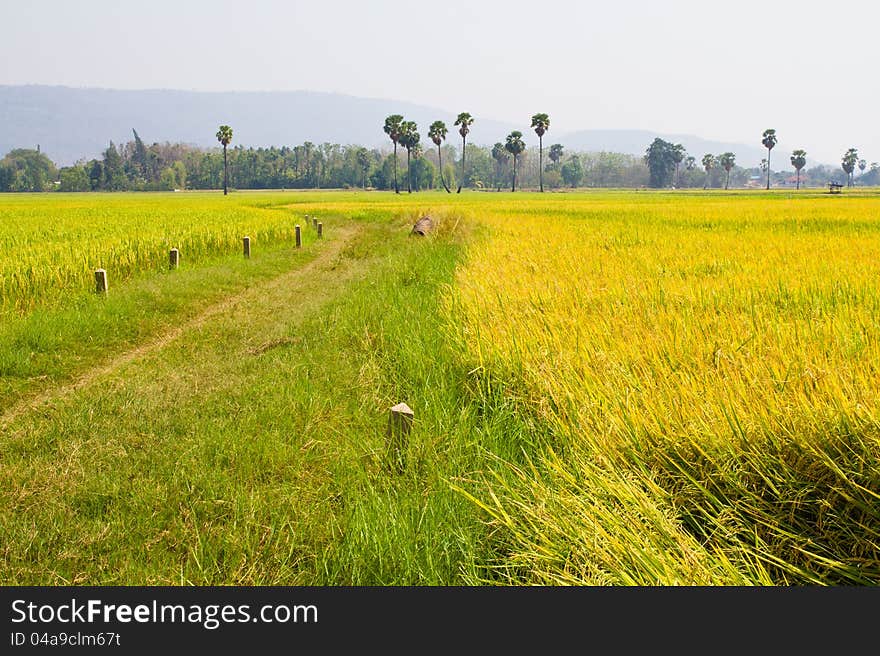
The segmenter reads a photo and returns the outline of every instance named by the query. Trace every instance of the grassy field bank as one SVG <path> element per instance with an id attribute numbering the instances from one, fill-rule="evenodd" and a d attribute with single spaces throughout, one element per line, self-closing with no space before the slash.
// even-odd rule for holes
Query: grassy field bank
<path id="1" fill-rule="evenodd" d="M 326 192 L 316 193 L 17 196 L 0 198 L 2 272 L 16 271 L 15 248 L 28 244 L 28 276 L 4 280 L 0 340 L 1 532 L 5 583 L 194 583 L 389 584 L 532 583 L 619 584 L 877 583 L 880 579 L 880 432 L 877 424 L 880 197 L 874 195 L 607 192 L 547 195 L 494 193 L 394 195 Z M 407 469 L 399 476 L 385 466 L 383 437 L 387 408 L 403 399 L 417 411 Z M 319 241 L 308 228 L 303 249 L 292 248 L 292 226 L 308 214 L 321 216 L 328 236 Z M 440 219 L 440 232 L 427 240 L 408 237 L 410 221 L 426 211 Z M 99 299 L 89 290 L 94 261 L 111 270 L 111 295 Z M 180 246 L 185 266 L 171 273 L 164 269 L 169 245 Z M 241 235 L 258 235 L 252 260 L 240 258 Z"/>

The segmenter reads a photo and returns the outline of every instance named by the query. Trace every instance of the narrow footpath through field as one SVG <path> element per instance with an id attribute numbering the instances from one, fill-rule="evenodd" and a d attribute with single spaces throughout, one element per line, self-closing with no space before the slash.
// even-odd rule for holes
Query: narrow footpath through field
<path id="1" fill-rule="evenodd" d="M 211 305 L 197 315 L 130 350 L 113 356 L 109 361 L 82 373 L 71 383 L 45 391 L 31 398 L 26 398 L 4 411 L 0 418 L 0 428 L 7 428 L 24 413 L 40 409 L 47 404 L 52 404 L 112 373 L 127 364 L 163 348 L 186 333 L 199 329 L 211 320 L 233 311 L 238 315 L 242 305 L 256 303 L 253 307 L 265 309 L 267 304 L 277 297 L 275 290 L 298 290 L 309 275 L 328 265 L 363 227 L 359 224 L 350 224 L 341 228 L 336 236 L 318 256 L 304 266 L 285 273 Z"/>
<path id="2" fill-rule="evenodd" d="M 5 584 L 295 584 L 455 580 L 466 544 L 424 546 L 438 535 L 435 525 L 449 526 L 469 503 L 448 490 L 442 469 L 425 460 L 446 461 L 428 431 L 425 445 L 413 444 L 414 478 L 389 480 L 381 461 L 384 413 L 401 392 L 418 408 L 425 423 L 424 378 L 437 375 L 431 356 L 438 348 L 437 291 L 452 278 L 455 248 L 452 243 L 408 239 L 406 226 L 391 220 L 337 222 L 313 261 L 208 307 L 186 322 L 108 360 L 61 387 L 20 402 L 5 413 L 0 428 L 4 446 L 0 466 L 0 534 L 5 536 L 0 561 Z M 408 347 L 424 362 L 424 371 L 400 361 Z M 444 413 L 456 413 L 456 403 L 438 398 Z M 435 396 L 452 393 L 435 383 L 429 388 Z M 468 543 L 480 538 L 478 531 L 460 537 Z M 441 492 L 427 498 L 432 486 Z"/>

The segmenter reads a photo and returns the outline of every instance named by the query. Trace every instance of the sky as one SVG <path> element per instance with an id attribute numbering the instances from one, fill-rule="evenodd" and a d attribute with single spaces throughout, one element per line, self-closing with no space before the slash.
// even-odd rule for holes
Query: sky
<path id="1" fill-rule="evenodd" d="M 470 1 L 328 0 L 237 0 L 114 0 L 0 0 L 0 84 L 38 84 L 129 89 L 178 89 L 212 91 L 306 90 L 402 100 L 528 125 L 531 114 L 546 111 L 557 134 L 583 129 L 642 129 L 759 145 L 763 129 L 776 128 L 780 150 L 805 149 L 814 160 L 837 164 L 846 149 L 855 146 L 867 161 L 880 161 L 880 68 L 877 53 L 880 1 L 854 0 L 844 3 L 809 0 L 737 0 L 722 3 L 691 0 Z"/>

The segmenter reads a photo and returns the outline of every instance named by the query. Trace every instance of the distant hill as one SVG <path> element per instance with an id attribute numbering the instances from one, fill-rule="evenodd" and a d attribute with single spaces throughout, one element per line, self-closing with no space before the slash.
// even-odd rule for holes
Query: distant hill
<path id="1" fill-rule="evenodd" d="M 83 89 L 49 86 L 0 86 L 0 155 L 16 147 L 34 148 L 39 143 L 41 150 L 58 164 L 69 164 L 81 157 L 97 157 L 112 139 L 115 143 L 131 141 L 133 127 L 145 142 L 182 142 L 204 147 L 218 146 L 215 135 L 218 124 L 230 124 L 234 131 L 234 143 L 247 146 L 296 145 L 308 140 L 317 143 L 361 144 L 370 147 L 390 145 L 382 130 L 386 115 L 399 113 L 418 123 L 423 134 L 433 120 L 445 120 L 450 129 L 449 139 L 453 144 L 458 137 L 451 126 L 456 114 L 410 103 L 304 91 L 288 92 L 198 92 L 167 90 L 131 90 Z M 478 117 L 473 129 L 479 129 L 480 143 L 497 141 L 513 129 L 511 125 Z"/>
<path id="2" fill-rule="evenodd" d="M 145 142 L 182 142 L 204 147 L 218 146 L 214 136 L 217 126 L 224 123 L 234 128 L 234 143 L 247 146 L 296 145 L 306 141 L 364 145 L 370 147 L 390 145 L 381 130 L 386 116 L 397 112 L 418 123 L 423 135 L 433 120 L 445 120 L 450 129 L 449 142 L 456 145 L 459 138 L 452 125 L 455 113 L 406 102 L 304 91 L 286 92 L 200 92 L 173 90 L 118 90 L 31 85 L 23 86 L 0 85 L 0 156 L 14 148 L 34 148 L 38 145 L 58 165 L 68 165 L 80 158 L 98 157 L 111 140 L 117 143 L 131 140 L 133 127 Z M 706 152 L 734 151 L 742 165 L 756 165 L 765 154 L 759 147 L 711 142 L 689 135 L 663 135 L 644 130 L 587 130 L 552 136 L 548 143 L 560 142 L 570 150 L 601 150 L 641 155 L 655 136 L 682 143 L 698 159 Z M 477 116 L 470 139 L 475 143 L 491 145 L 516 128 L 532 136 L 527 124 L 518 126 Z M 774 162 L 788 162 L 788 154 L 774 152 Z"/>

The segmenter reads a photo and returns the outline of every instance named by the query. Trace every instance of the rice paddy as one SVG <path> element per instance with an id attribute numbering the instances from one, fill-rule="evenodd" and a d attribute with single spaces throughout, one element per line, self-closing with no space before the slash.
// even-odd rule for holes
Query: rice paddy
<path id="1" fill-rule="evenodd" d="M 879 194 L 599 192 L 551 194 L 491 193 L 446 194 L 308 193 L 5 196 L 0 201 L 1 290 L 0 367 L 6 406 L 19 408 L 15 419 L 0 425 L 5 582 L 155 583 L 713 585 L 878 584 L 880 577 L 880 201 Z M 154 350 L 53 399 L 53 390 L 70 385 L 106 362 L 235 293 L 246 297 Z M 387 408 L 405 400 L 416 412 L 407 472 L 393 475 L 381 463 Z M 439 221 L 438 233 L 425 239 L 407 235 L 413 219 L 426 213 Z M 112 288 L 106 300 L 95 299 L 92 270 L 107 268 Z M 171 275 L 166 269 L 168 247 L 179 247 L 185 267 Z M 326 241 L 305 228 L 307 214 L 325 220 Z M 260 249 L 246 265 L 240 251 L 244 234 Z M 312 266 L 293 289 L 278 276 Z M 304 225 L 303 249 L 292 247 L 294 224 Z M 143 542 L 152 545 L 139 561 L 126 554 Z M 51 402 L 23 410 L 39 394 Z M 52 333 L 52 350 L 38 347 Z"/>

